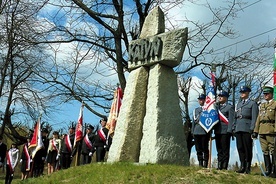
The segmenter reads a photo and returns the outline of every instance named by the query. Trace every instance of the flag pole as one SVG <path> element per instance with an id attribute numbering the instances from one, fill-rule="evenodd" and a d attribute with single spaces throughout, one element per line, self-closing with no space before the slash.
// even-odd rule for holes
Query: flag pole
<path id="1" fill-rule="evenodd" d="M 76 166 L 80 165 L 80 157 L 79 150 L 80 152 L 79 148 L 80 150 L 79 146 L 80 148 L 79 144 L 80 146 L 80 141 L 83 141 L 81 140 L 77 141 L 75 144 L 75 148 L 73 149 L 76 149 L 75 165 Z M 81 132 L 83 132 L 83 114 L 82 114 L 80 114 L 79 117 L 80 119 L 81 117 L 81 122 L 82 120 L 81 124 L 82 128 L 81 126 Z M 81 110 L 82 113 L 83 113 L 83 108 L 85 104 L 84 105 L 84 101 L 82 101 Z M 78 120 L 77 125 L 78 126 L 80 120 L 79 118 Z M 76 130 L 77 132 L 77 128 L 76 126 Z M 77 133 L 76 131 L 75 133 Z M 76 141 L 75 139 L 74 141 Z"/>
<path id="2" fill-rule="evenodd" d="M 214 90 L 215 95 L 215 99 L 217 98 L 216 95 L 216 79 L 215 75 L 216 71 L 216 64 L 212 63 L 214 64 L 211 64 L 211 80 Z M 209 170 L 211 168 L 212 156 L 212 139 L 213 141 L 212 135 L 212 131 L 211 129 L 209 144 L 209 157 L 208 166 Z"/>

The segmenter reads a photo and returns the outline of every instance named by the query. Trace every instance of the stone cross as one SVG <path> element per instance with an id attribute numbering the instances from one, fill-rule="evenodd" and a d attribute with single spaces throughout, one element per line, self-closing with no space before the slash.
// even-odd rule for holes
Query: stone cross
<path id="1" fill-rule="evenodd" d="M 171 31 L 164 34 L 165 28 L 164 14 L 160 8 L 156 6 L 146 18 L 139 39 L 131 42 L 129 48 L 129 69 L 131 69 L 126 86 L 113 140 L 108 156 L 108 162 L 128 161 L 130 162 L 168 164 L 172 164 L 189 165 L 181 113 L 179 102 L 177 80 L 173 67 L 178 66 L 182 58 L 187 39 L 187 28 Z"/>

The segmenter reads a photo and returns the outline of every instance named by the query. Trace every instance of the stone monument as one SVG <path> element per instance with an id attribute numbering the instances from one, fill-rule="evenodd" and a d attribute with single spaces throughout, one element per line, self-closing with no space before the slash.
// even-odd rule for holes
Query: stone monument
<path id="1" fill-rule="evenodd" d="M 113 140 L 108 156 L 107 162 L 114 162 L 125 161 L 143 163 L 172 164 L 189 165 L 188 154 L 184 132 L 178 94 L 177 78 L 173 68 L 179 64 L 182 58 L 187 39 L 187 28 L 171 31 L 164 34 L 165 28 L 164 14 L 160 8 L 156 7 L 147 16 L 140 35 L 139 39 L 132 41 L 129 47 L 129 69 L 131 69 L 126 86 Z"/>

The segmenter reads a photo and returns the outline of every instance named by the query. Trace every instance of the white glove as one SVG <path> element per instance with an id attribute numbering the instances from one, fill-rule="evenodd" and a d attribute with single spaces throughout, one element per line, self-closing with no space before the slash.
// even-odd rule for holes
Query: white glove
<path id="1" fill-rule="evenodd" d="M 22 163 L 22 159 L 20 159 L 20 163 Z"/>
<path id="2" fill-rule="evenodd" d="M 30 158 L 30 162 L 33 162 L 32 158 L 31 160 Z"/>
<path id="3" fill-rule="evenodd" d="M 89 156 L 92 156 L 93 153 L 91 152 L 89 152 Z"/>
<path id="4" fill-rule="evenodd" d="M 56 160 L 58 160 L 60 155 L 59 154 L 56 156 Z"/>

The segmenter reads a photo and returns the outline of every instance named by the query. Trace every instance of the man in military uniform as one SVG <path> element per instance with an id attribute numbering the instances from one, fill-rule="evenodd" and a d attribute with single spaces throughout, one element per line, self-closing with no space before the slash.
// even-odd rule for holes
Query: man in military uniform
<path id="1" fill-rule="evenodd" d="M 266 173 L 266 176 L 270 175 L 272 171 L 272 162 L 273 161 L 275 160 L 273 156 L 274 148 L 275 129 L 275 125 L 276 113 L 275 114 L 276 107 L 276 103 L 273 99 L 273 88 L 266 85 L 263 89 L 263 94 L 266 101 L 260 105 L 258 118 L 257 119 L 255 126 L 254 133 L 252 134 L 252 138 L 256 139 L 259 134 L 259 139 L 261 146 L 263 154 L 266 170 L 265 175 Z M 271 162 L 271 156 L 269 155 L 272 155 L 272 160 Z M 275 170 L 275 165 L 274 168 Z"/>
<path id="2" fill-rule="evenodd" d="M 195 109 L 194 108 L 193 115 L 192 134 L 194 136 L 195 144 L 195 148 L 197 153 L 197 157 L 199 162 L 199 166 L 201 166 L 207 168 L 208 164 L 209 156 L 209 145 L 210 133 L 208 133 L 203 129 L 199 123 L 199 120 L 202 112 L 202 108 L 205 102 L 206 95 L 204 94 L 200 94 L 198 98 L 198 102 L 200 106 Z"/>
<path id="3" fill-rule="evenodd" d="M 217 152 L 218 164 L 218 169 L 220 170 L 224 169 L 227 170 L 230 156 L 230 144 L 232 133 L 232 127 L 234 119 L 234 107 L 227 102 L 228 100 L 229 94 L 225 91 L 221 90 L 218 95 L 219 99 L 218 109 L 220 114 L 219 119 L 221 121 L 214 126 L 215 140 Z"/>
<path id="4" fill-rule="evenodd" d="M 240 173 L 244 173 L 249 174 L 251 169 L 251 164 L 253 153 L 252 146 L 253 141 L 251 137 L 251 133 L 252 134 L 255 127 L 255 123 L 257 119 L 258 113 L 258 106 L 256 102 L 249 99 L 249 95 L 252 89 L 247 86 L 241 86 L 240 91 L 240 96 L 241 100 L 237 105 L 235 111 L 234 131 L 236 139 L 236 144 L 241 164 L 241 168 L 237 171 L 235 172 Z"/>

